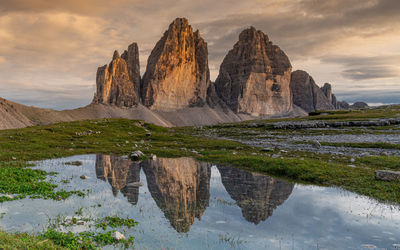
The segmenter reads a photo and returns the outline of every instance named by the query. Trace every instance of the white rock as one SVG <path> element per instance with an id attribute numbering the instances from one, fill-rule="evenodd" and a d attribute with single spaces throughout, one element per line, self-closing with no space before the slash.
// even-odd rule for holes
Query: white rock
<path id="1" fill-rule="evenodd" d="M 125 240 L 126 239 L 124 235 L 121 233 L 117 231 L 116 232 L 112 232 L 111 235 L 112 238 L 118 241 L 123 240 Z"/>

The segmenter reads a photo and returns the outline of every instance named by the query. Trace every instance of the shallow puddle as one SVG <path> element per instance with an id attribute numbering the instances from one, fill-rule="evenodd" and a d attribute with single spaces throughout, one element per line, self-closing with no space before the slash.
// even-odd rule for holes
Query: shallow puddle
<path id="1" fill-rule="evenodd" d="M 83 155 L 38 162 L 36 167 L 48 171 L 57 171 L 58 175 L 50 177 L 58 184 L 60 189 L 71 190 L 83 190 L 88 194 L 84 197 L 73 196 L 64 201 L 29 199 L 0 203 L 0 213 L 4 213 L 0 221 L 1 228 L 10 231 L 42 232 L 50 222 L 57 218 L 66 219 L 81 213 L 82 218 L 101 218 L 108 216 L 130 217 L 139 222 L 135 228 L 119 230 L 128 236 L 135 235 L 135 248 L 140 249 L 174 248 L 179 249 L 358 249 L 370 247 L 393 249 L 400 243 L 400 210 L 398 206 L 390 206 L 341 189 L 295 184 L 286 181 L 225 166 L 220 166 L 199 162 L 191 158 L 179 158 L 173 159 L 161 158 L 135 163 L 125 158 L 105 155 Z M 79 232 L 91 229 L 86 224 L 69 227 L 65 230 Z M 66 165 L 65 162 L 82 161 L 82 166 Z M 80 179 L 83 174 L 88 179 Z"/>

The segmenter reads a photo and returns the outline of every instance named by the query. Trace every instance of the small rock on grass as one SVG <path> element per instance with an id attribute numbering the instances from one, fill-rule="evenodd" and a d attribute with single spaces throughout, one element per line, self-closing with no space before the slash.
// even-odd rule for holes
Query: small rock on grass
<path id="1" fill-rule="evenodd" d="M 118 241 L 123 240 L 125 240 L 125 236 L 121 233 L 117 231 L 116 232 L 112 232 L 111 235 L 112 238 Z"/>
<path id="2" fill-rule="evenodd" d="M 274 150 L 271 148 L 264 148 L 260 151 L 266 152 L 270 152 Z"/>
<path id="3" fill-rule="evenodd" d="M 313 142 L 312 140 L 312 145 L 313 147 L 318 149 L 321 148 L 321 145 L 319 141 L 315 140 Z"/>
<path id="4" fill-rule="evenodd" d="M 400 171 L 381 170 L 380 170 L 376 170 L 375 173 L 375 179 L 380 180 L 387 181 L 391 181 L 400 180 Z"/>
<path id="5" fill-rule="evenodd" d="M 140 159 L 140 158 L 144 156 L 144 155 L 140 150 L 136 150 L 138 151 L 135 151 L 130 154 L 130 158 L 134 161 L 136 161 Z"/>

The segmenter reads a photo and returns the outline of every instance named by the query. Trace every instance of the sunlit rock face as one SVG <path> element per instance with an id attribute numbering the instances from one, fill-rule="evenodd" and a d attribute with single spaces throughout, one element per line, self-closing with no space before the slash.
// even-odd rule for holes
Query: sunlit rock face
<path id="1" fill-rule="evenodd" d="M 165 217 L 169 220 L 171 225 L 178 232 L 188 232 L 194 221 L 195 217 L 199 219 L 209 204 L 209 199 L 210 195 L 209 190 L 211 173 L 211 169 L 209 165 L 204 163 L 200 163 L 191 158 L 182 158 L 174 159 L 160 158 L 156 160 L 147 160 L 141 164 L 146 175 L 149 190 L 157 205 L 164 213 Z"/>
<path id="2" fill-rule="evenodd" d="M 139 97 L 135 91 L 139 91 L 140 79 L 136 90 L 133 82 L 131 82 L 129 73 L 131 72 L 132 78 L 136 81 L 138 80 L 132 75 L 135 70 L 135 66 L 131 66 L 137 58 L 137 65 L 138 63 L 138 56 L 136 59 L 131 50 L 131 53 L 124 53 L 125 58 L 129 61 L 131 71 L 128 71 L 128 66 L 125 60 L 120 57 L 119 53 L 115 50 L 113 58 L 109 65 L 104 65 L 103 67 L 99 67 L 97 71 L 96 81 L 97 91 L 92 102 L 119 106 L 131 107 L 139 103 Z"/>
<path id="3" fill-rule="evenodd" d="M 290 88 L 292 92 L 293 98 L 293 103 L 308 112 L 311 112 L 317 110 L 328 110 L 335 109 L 331 102 L 325 94 L 317 85 L 314 81 L 312 77 L 306 72 L 301 70 L 298 70 L 293 72 L 291 77 Z"/>
<path id="4" fill-rule="evenodd" d="M 285 181 L 258 174 L 248 172 L 239 169 L 221 166 L 217 166 L 221 175 L 222 183 L 232 199 L 236 201 L 237 205 L 241 208 L 243 217 L 248 221 L 257 224 L 265 220 L 273 214 L 274 209 L 275 209 L 286 201 L 292 192 L 294 185 Z"/>
<path id="5" fill-rule="evenodd" d="M 96 155 L 96 174 L 97 178 L 109 182 L 112 188 L 112 191 L 115 197 L 120 191 L 127 198 L 129 202 L 135 205 L 138 201 L 139 187 L 130 185 L 131 183 L 140 182 L 140 165 L 129 160 L 117 156 L 103 155 Z"/>
<path id="6" fill-rule="evenodd" d="M 272 44 L 267 35 L 252 27 L 241 32 L 239 36 L 239 40 L 229 52 L 221 64 L 220 71 L 215 83 L 216 92 L 221 99 L 236 113 L 243 113 L 258 116 L 286 113 L 292 110 L 292 101 L 289 87 L 292 67 L 288 58 L 284 52 L 277 46 Z"/>
<path id="7" fill-rule="evenodd" d="M 160 41 L 156 45 L 148 59 L 146 71 L 143 77 L 142 96 L 143 104 L 153 110 L 163 110 L 167 111 L 180 109 L 193 106 L 201 106 L 205 105 L 207 90 L 209 83 L 208 52 L 207 45 L 201 37 L 199 31 L 193 32 L 192 28 L 189 24 L 187 19 L 183 18 L 178 18 L 170 24 L 169 28 L 164 34 Z"/>

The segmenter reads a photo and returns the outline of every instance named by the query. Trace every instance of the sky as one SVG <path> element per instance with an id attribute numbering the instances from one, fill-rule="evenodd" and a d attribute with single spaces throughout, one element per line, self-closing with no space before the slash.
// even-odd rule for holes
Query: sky
<path id="1" fill-rule="evenodd" d="M 97 67 L 110 63 L 114 49 L 123 52 L 133 41 L 138 43 L 140 55 L 141 74 L 144 74 L 148 55 L 169 25 L 177 17 L 187 17 L 194 30 L 199 29 L 201 35 L 208 44 L 210 73 L 212 82 L 217 77 L 220 65 L 224 57 L 237 40 L 240 32 L 251 25 L 267 34 L 272 42 L 284 50 L 290 59 L 294 70 L 300 69 L 308 72 L 321 87 L 325 82 L 331 83 L 338 99 L 350 102 L 365 101 L 371 104 L 388 103 L 400 103 L 400 0 L 218 0 L 112 0 L 0 0 L 0 97 L 25 104 L 46 108 L 67 109 L 88 105 L 94 96 Z"/>

